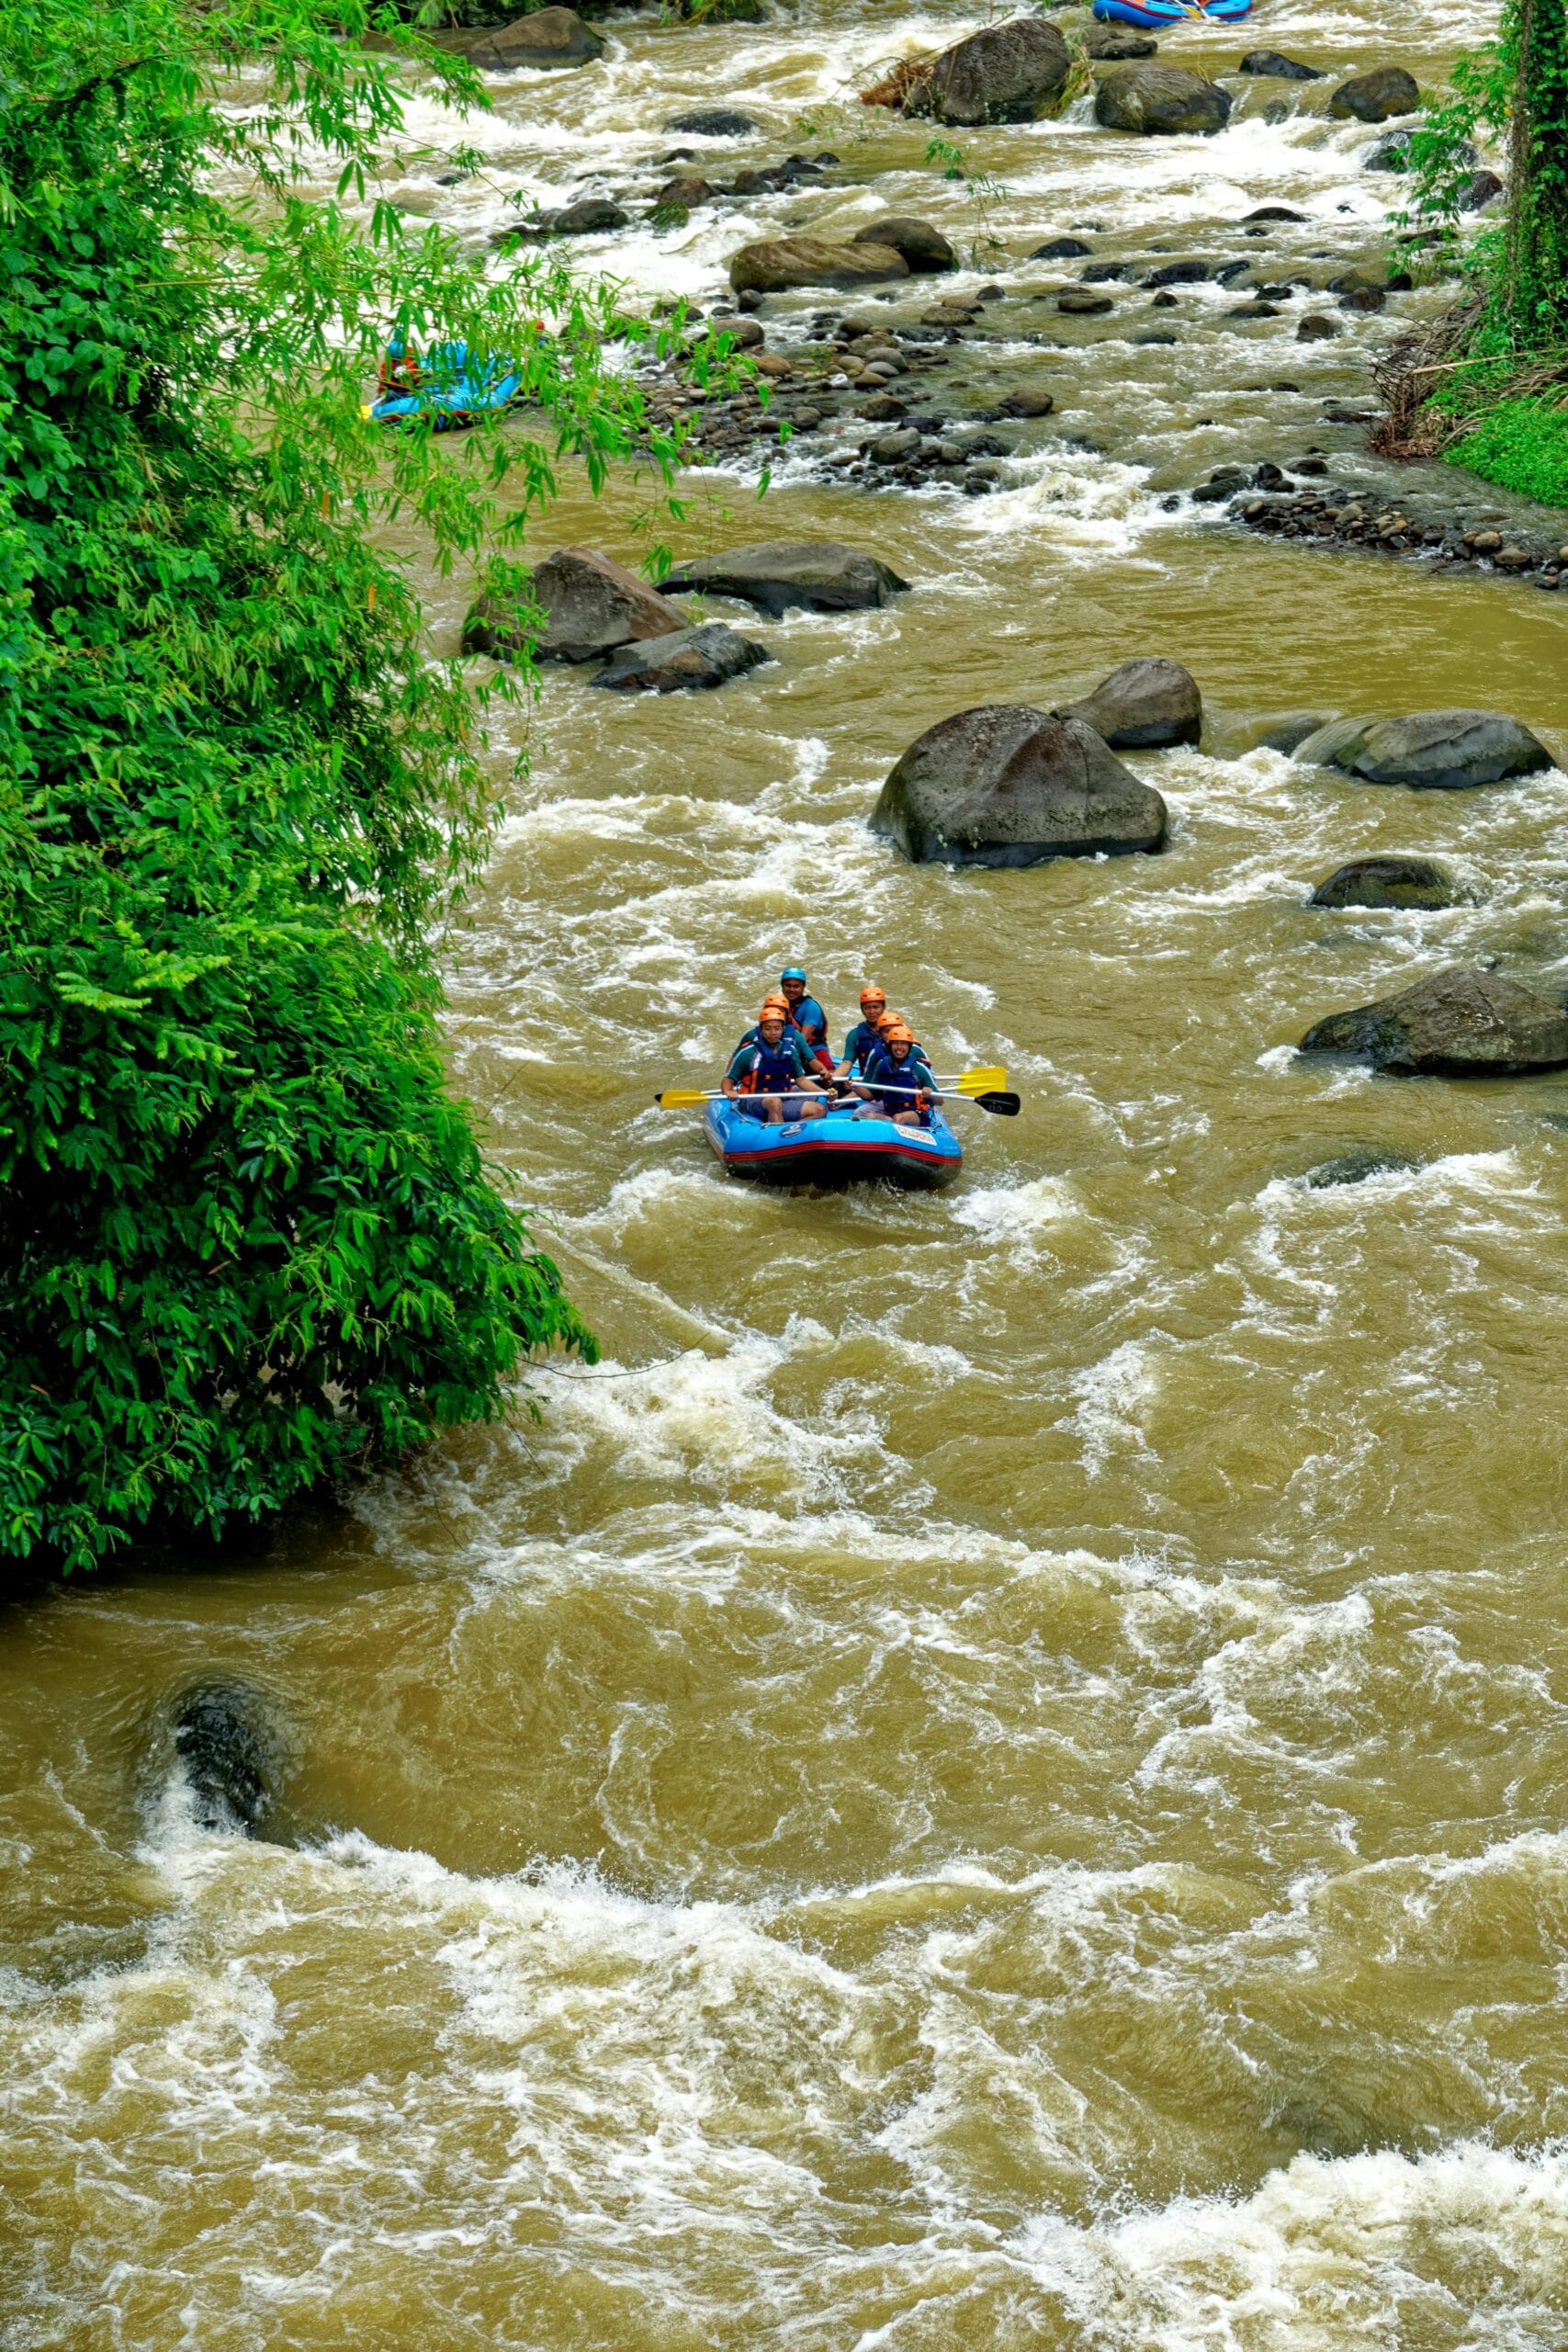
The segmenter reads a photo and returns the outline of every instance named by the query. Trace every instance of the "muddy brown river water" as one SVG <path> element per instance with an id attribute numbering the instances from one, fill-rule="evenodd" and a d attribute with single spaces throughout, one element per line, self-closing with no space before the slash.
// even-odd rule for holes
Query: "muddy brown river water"
<path id="1" fill-rule="evenodd" d="M 1085 220 L 1100 252 L 1217 251 L 1255 203 L 1295 205 L 1272 257 L 1366 256 L 1388 193 L 1315 94 L 1270 84 L 1212 141 L 1129 141 L 1082 119 L 970 135 L 970 155 L 999 179 L 998 359 L 1055 369 L 1059 415 L 1021 432 L 996 496 L 845 488 L 818 452 L 787 453 L 764 507 L 746 474 L 706 478 L 679 553 L 767 536 L 836 536 L 878 552 L 915 585 L 884 612 L 755 623 L 777 662 L 715 695 L 625 701 L 553 674 L 489 879 L 451 953 L 451 1061 L 604 1342 L 605 1365 L 539 1375 L 540 1424 L 465 1433 L 318 1519 L 216 1563 L 155 1562 L 6 1612 L 0 1649 L 0 2341 L 9 2352 L 1530 2352 L 1568 2344 L 1568 1491 L 1559 1440 L 1568 1271 L 1568 1080 L 1400 1084 L 1292 1055 L 1308 1023 L 1457 956 L 1568 988 L 1568 775 L 1458 795 L 1373 790 L 1238 745 L 1262 713 L 1481 705 L 1512 710 L 1568 752 L 1562 601 L 1489 576 L 1258 542 L 1170 495 L 1227 458 L 1325 451 L 1382 480 L 1324 402 L 1361 396 L 1387 316 L 1321 346 L 1224 317 L 1220 288 L 1182 289 L 1175 345 L 1134 345 L 1127 305 L 1059 352 L 1024 344 L 1030 246 Z M 965 232 L 967 197 L 923 162 L 923 136 L 846 105 L 876 68 L 975 19 L 829 0 L 750 29 L 622 26 L 604 66 L 497 85 L 490 183 L 409 176 L 408 200 L 481 233 L 511 188 L 645 187 L 682 104 L 742 103 L 762 127 L 715 166 L 828 144 L 844 158 L 829 182 L 586 247 L 641 287 L 710 300 L 747 235 L 909 209 Z M 690 1115 L 652 1109 L 652 1090 L 710 1073 L 779 964 L 800 956 L 839 1027 L 867 975 L 916 1016 L 942 1067 L 1005 1060 L 1024 1114 L 972 1124 L 961 1184 L 943 1197 L 763 1195 L 724 1181 Z M 1139 651 L 1181 659 L 1205 691 L 1207 748 L 1133 757 L 1174 811 L 1165 855 L 961 874 L 905 865 L 864 824 L 882 775 L 919 729 L 972 702 L 1066 699 Z M 203 1834 L 156 1735 L 175 1692 L 227 1674 L 267 1693 L 282 1750 L 279 1809 L 260 1841 Z M 1255 38 L 1337 69 L 1403 61 L 1430 80 L 1475 25 L 1467 9 L 1285 1 L 1237 40 L 1177 35 L 1168 52 L 1225 66 Z M 1439 855 L 1473 895 L 1438 914 L 1311 910 L 1310 888 L 1349 855 L 1391 848 Z M 637 558 L 632 491 L 594 505 L 569 482 L 550 534 Z M 1359 1183 L 1314 1187 L 1309 1171 L 1352 1151 L 1385 1163 Z M 817 303 L 768 310 L 783 346 Z"/>

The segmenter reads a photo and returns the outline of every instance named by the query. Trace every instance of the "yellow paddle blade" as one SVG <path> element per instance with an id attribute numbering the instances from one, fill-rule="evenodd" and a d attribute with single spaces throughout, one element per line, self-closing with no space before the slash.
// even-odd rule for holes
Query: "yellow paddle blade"
<path id="1" fill-rule="evenodd" d="M 671 1109 L 701 1106 L 708 1098 L 707 1093 L 700 1090 L 668 1090 L 655 1095 L 655 1102 L 660 1108 Z"/>
<path id="2" fill-rule="evenodd" d="M 1005 1090 L 1007 1086 L 1007 1072 L 1004 1067 L 973 1069 L 963 1073 L 946 1087 L 946 1091 L 967 1096 Z"/>

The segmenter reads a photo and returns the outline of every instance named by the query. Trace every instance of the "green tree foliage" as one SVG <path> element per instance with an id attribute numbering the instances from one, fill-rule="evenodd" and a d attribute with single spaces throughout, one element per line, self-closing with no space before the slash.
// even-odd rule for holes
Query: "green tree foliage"
<path id="1" fill-rule="evenodd" d="M 353 0 L 7 0 L 0 15 L 0 1555 L 85 1566 L 140 1532 L 217 1532 L 460 1419 L 500 1413 L 528 1351 L 558 1342 L 592 1351 L 552 1266 L 488 1176 L 468 1113 L 443 1091 L 434 939 L 487 852 L 498 790 L 482 759 L 484 697 L 426 642 L 417 597 L 377 533 L 395 514 L 440 563 L 525 603 L 521 538 L 553 488 L 552 456 L 575 451 L 593 476 L 635 447 L 669 474 L 675 449 L 645 435 L 637 392 L 601 357 L 614 301 L 536 256 L 486 276 L 434 227 L 412 233 L 377 190 L 381 160 L 402 141 L 407 76 L 437 74 L 458 106 L 483 103 L 461 62 L 423 54 L 419 34 L 373 29 Z M 385 434 L 359 410 L 389 326 L 423 346 L 449 335 L 522 367 L 536 427 Z"/>
<path id="2" fill-rule="evenodd" d="M 1560 339 L 1568 322 L 1568 0 L 1511 0 L 1506 29 L 1514 70 L 1510 133 L 1510 200 L 1501 295 L 1520 344 L 1529 349 Z"/>
<path id="3" fill-rule="evenodd" d="M 1508 165 L 1508 202 L 1499 223 L 1485 227 L 1469 253 L 1468 272 L 1484 298 L 1472 336 L 1477 352 L 1534 351 L 1559 343 L 1568 326 L 1568 0 L 1506 0 L 1497 40 L 1458 60 L 1450 87 L 1432 100 L 1409 142 L 1410 192 L 1394 225 L 1456 236 L 1474 164 L 1473 139 L 1482 130 L 1506 144 Z"/>
<path id="4" fill-rule="evenodd" d="M 1568 373 L 1568 0 L 1506 0 L 1497 39 L 1458 61 L 1450 87 L 1431 102 L 1409 142 L 1410 193 L 1393 220 L 1403 244 L 1445 247 L 1470 283 L 1464 302 L 1393 356 L 1378 377 L 1390 406 L 1379 440 L 1391 454 L 1445 453 L 1451 461 L 1528 495 L 1564 503 L 1562 383 Z M 1461 232 L 1481 130 L 1506 147 L 1508 170 L 1506 209 L 1461 249 Z"/>

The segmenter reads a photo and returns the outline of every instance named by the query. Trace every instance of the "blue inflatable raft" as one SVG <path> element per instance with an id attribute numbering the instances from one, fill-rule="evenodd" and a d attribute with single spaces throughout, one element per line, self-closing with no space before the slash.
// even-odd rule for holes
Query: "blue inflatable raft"
<path id="1" fill-rule="evenodd" d="M 1254 0 L 1093 0 L 1092 16 L 1100 21 L 1123 23 L 1149 31 L 1168 30 L 1185 24 L 1231 26 L 1249 16 Z"/>
<path id="2" fill-rule="evenodd" d="M 857 1118 L 849 1107 L 799 1123 L 769 1125 L 741 1112 L 722 1098 L 707 1102 L 704 1127 L 710 1146 L 731 1176 L 767 1183 L 837 1187 L 858 1181 L 883 1180 L 905 1189 L 935 1190 L 953 1181 L 962 1166 L 962 1146 L 937 1105 L 930 1130 L 900 1125 L 889 1116 Z"/>
<path id="3" fill-rule="evenodd" d="M 381 371 L 380 396 L 365 413 L 378 423 L 405 423 L 426 415 L 432 418 L 436 431 L 457 429 L 472 424 L 479 413 L 504 408 L 518 395 L 523 379 L 513 361 L 471 356 L 467 342 L 459 341 L 434 346 L 421 360 L 406 357 L 400 345 L 389 345 Z"/>

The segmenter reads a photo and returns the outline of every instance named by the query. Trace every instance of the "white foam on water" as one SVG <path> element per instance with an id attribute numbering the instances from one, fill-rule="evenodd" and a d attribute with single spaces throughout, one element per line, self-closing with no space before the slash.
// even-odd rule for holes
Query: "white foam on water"
<path id="1" fill-rule="evenodd" d="M 1145 1339 L 1123 1341 L 1103 1359 L 1073 1376 L 1072 1388 L 1081 1401 L 1071 1425 L 1083 1440 L 1079 1460 L 1091 1478 L 1101 1474 L 1114 1453 L 1148 1451 L 1142 1420 L 1143 1412 L 1158 1392 L 1161 1378 L 1154 1358 L 1156 1349 L 1172 1345 L 1168 1334 L 1156 1330 Z"/>
<path id="2" fill-rule="evenodd" d="M 1108 552 L 1133 548 L 1145 533 L 1168 522 L 1146 488 L 1147 469 L 1057 445 L 1007 461 L 1006 485 L 987 498 L 964 502 L 954 519 L 978 538 L 1012 537 L 1021 531 L 1049 534 L 1054 554 L 1089 561 L 1101 559 Z"/>
<path id="3" fill-rule="evenodd" d="M 1084 1214 L 1083 1207 L 1068 1180 L 1043 1176 L 1013 1185 L 971 1188 L 954 1201 L 953 1212 L 954 1221 L 974 1230 L 989 1242 L 1032 1242 L 1038 1236 Z"/>
<path id="4" fill-rule="evenodd" d="M 1429 2340 L 1489 2352 L 1539 2352 L 1560 2338 L 1559 2314 L 1568 2275 L 1568 2154 L 1556 2143 L 1519 2152 L 1471 2142 L 1415 2158 L 1388 2149 L 1335 2160 L 1301 2155 L 1244 2199 L 1185 2199 L 1100 2229 L 1083 2231 L 1057 2216 L 1042 2216 L 1012 2243 L 1042 2284 L 1065 2291 L 1071 2317 L 1113 2352 L 1342 2352 L 1352 2346 Z M 1477 2258 L 1481 2267 L 1469 2288 L 1460 2283 Z"/>

